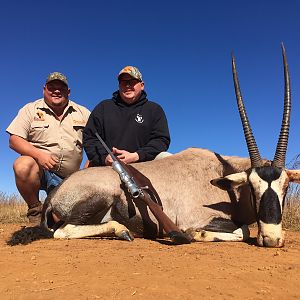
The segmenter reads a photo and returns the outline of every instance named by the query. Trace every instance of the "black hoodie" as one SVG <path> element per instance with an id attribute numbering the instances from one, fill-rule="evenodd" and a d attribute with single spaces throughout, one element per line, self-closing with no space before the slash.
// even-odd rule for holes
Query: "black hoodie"
<path id="1" fill-rule="evenodd" d="M 131 152 L 137 152 L 139 156 L 139 162 L 146 161 L 154 159 L 156 155 L 168 149 L 170 142 L 170 136 L 166 116 L 161 106 L 147 99 L 147 95 L 144 90 L 137 102 L 130 104 L 125 103 L 121 98 L 118 91 L 113 94 L 112 99 L 104 100 L 95 107 L 90 116 L 83 133 L 83 146 L 89 160 L 95 165 L 105 165 L 105 158 L 108 154 L 95 135 L 97 131 L 111 150 L 114 147 Z"/>

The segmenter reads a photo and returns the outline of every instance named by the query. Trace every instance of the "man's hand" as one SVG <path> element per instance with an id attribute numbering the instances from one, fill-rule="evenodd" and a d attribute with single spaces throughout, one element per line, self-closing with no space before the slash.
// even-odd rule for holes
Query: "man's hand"
<path id="1" fill-rule="evenodd" d="M 107 166 L 111 166 L 113 162 L 113 161 L 110 155 L 107 155 L 105 159 L 105 165 Z"/>
<path id="2" fill-rule="evenodd" d="M 47 170 L 55 170 L 59 161 L 59 159 L 54 155 L 45 150 L 39 149 L 32 145 L 26 140 L 16 135 L 11 135 L 9 141 L 10 148 L 11 148 L 17 152 L 22 155 L 29 156 L 36 160 L 39 165 L 43 168 Z"/>
<path id="3" fill-rule="evenodd" d="M 134 152 L 132 153 L 125 150 L 121 150 L 114 147 L 113 147 L 112 151 L 114 155 L 120 159 L 120 161 L 125 162 L 123 163 L 128 164 L 136 162 L 139 160 L 139 156 L 137 152 Z M 107 155 L 105 162 L 106 165 L 111 165 L 113 161 L 110 155 Z"/>
<path id="4" fill-rule="evenodd" d="M 54 155 L 44 151 L 39 151 L 39 153 L 36 157 L 36 159 L 39 165 L 43 167 L 44 169 L 48 170 L 52 170 L 56 167 L 58 162 L 59 162 L 58 158 Z"/>

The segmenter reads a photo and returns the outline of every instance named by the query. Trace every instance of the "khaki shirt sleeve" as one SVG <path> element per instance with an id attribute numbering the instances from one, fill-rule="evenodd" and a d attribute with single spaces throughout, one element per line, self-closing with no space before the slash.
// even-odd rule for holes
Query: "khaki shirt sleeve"
<path id="1" fill-rule="evenodd" d="M 27 140 L 30 129 L 31 123 L 33 119 L 32 113 L 30 107 L 30 105 L 25 105 L 24 107 L 20 109 L 17 115 L 8 127 L 7 126 L 6 132 L 7 132 L 12 135 L 16 135 L 21 137 Z"/>
<path id="2" fill-rule="evenodd" d="M 90 112 L 86 107 L 79 105 L 79 108 L 82 114 L 85 121 L 87 122 L 90 115 Z"/>

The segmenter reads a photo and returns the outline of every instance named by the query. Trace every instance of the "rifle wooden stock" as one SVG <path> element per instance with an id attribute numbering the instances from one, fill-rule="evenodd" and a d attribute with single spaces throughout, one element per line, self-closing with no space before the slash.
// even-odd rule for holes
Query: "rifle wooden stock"
<path id="1" fill-rule="evenodd" d="M 147 192 L 143 191 L 143 194 L 138 197 L 141 201 L 144 201 L 149 208 L 152 213 L 158 221 L 158 222 L 162 224 L 164 231 L 168 234 L 171 232 L 181 232 L 181 231 L 173 222 L 163 211 L 161 206 L 156 203 L 152 200 Z"/>

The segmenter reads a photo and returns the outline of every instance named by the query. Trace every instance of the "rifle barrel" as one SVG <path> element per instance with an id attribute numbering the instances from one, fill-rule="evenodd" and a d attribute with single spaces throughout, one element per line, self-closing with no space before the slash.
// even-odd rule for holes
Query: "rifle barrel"
<path id="1" fill-rule="evenodd" d="M 108 153 L 112 158 L 115 162 L 117 159 L 114 155 L 113 153 L 108 147 L 104 141 L 98 133 L 99 132 L 95 132 L 96 137 L 98 138 L 102 145 Z"/>

